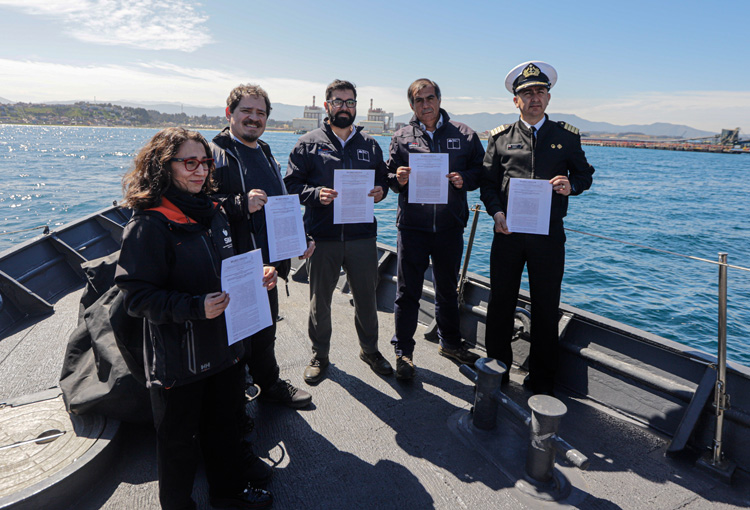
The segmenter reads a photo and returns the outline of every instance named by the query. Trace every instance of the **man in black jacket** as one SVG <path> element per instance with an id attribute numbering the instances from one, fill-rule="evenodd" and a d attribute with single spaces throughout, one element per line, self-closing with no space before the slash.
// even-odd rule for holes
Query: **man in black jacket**
<path id="1" fill-rule="evenodd" d="M 309 261 L 310 307 L 308 330 L 312 345 L 313 357 L 303 373 L 307 384 L 315 384 L 321 380 L 329 363 L 330 340 L 332 331 L 331 316 L 332 297 L 342 266 L 346 272 L 355 307 L 355 323 L 361 349 L 360 356 L 377 374 L 386 375 L 392 374 L 392 367 L 378 350 L 378 326 L 376 292 L 378 277 L 378 267 L 375 222 L 334 224 L 333 202 L 339 194 L 334 188 L 334 169 L 375 169 L 375 185 L 369 193 L 377 204 L 387 193 L 386 169 L 381 149 L 376 141 L 352 125 L 356 116 L 356 88 L 351 82 L 336 80 L 327 87 L 325 107 L 328 115 L 323 126 L 300 137 L 290 156 L 285 182 L 290 192 L 299 194 L 301 203 L 305 206 L 304 218 L 306 230 L 316 243 L 316 249 Z"/>
<path id="2" fill-rule="evenodd" d="M 398 252 L 397 267 L 398 283 L 394 309 L 395 323 L 395 334 L 391 342 L 395 347 L 397 362 L 396 374 L 398 379 L 412 379 L 415 374 L 413 355 L 419 307 L 425 271 L 432 259 L 435 294 L 435 308 L 440 354 L 461 363 L 472 364 L 480 357 L 468 350 L 460 335 L 457 287 L 459 268 L 463 250 L 463 233 L 468 217 L 467 192 L 477 189 L 484 151 L 477 134 L 464 124 L 451 121 L 446 111 L 442 109 L 440 88 L 435 82 L 427 79 L 418 79 L 409 86 L 407 96 L 414 115 L 409 124 L 396 132 L 392 138 L 388 164 L 390 188 L 399 195 L 397 248 Z M 447 204 L 410 203 L 408 190 L 411 170 L 409 156 L 417 153 L 448 153 L 449 160 Z"/>
<path id="3" fill-rule="evenodd" d="M 240 85 L 231 91 L 227 101 L 226 115 L 230 125 L 214 138 L 211 145 L 216 167 L 214 177 L 218 187 L 217 196 L 223 198 L 223 206 L 230 220 L 232 235 L 238 254 L 261 248 L 264 264 L 270 264 L 276 267 L 280 278 L 287 279 L 291 265 L 290 260 L 270 261 L 264 206 L 268 197 L 287 194 L 280 171 L 279 165 L 273 156 L 269 146 L 259 138 L 263 133 L 272 107 L 266 91 L 257 85 Z M 245 340 L 249 355 L 246 359 L 250 374 L 261 389 L 261 399 L 278 402 L 293 408 L 300 408 L 309 405 L 312 398 L 309 393 L 279 378 L 279 367 L 275 355 L 276 319 L 278 315 L 278 291 L 274 288 L 269 294 L 273 324 Z M 301 258 L 307 258 L 315 245 L 311 245 Z"/>
<path id="4" fill-rule="evenodd" d="M 494 222 L 494 236 L 490 258 L 491 292 L 487 313 L 485 341 L 488 355 L 502 361 L 510 371 L 513 358 L 511 346 L 514 326 L 514 315 L 523 268 L 527 265 L 531 298 L 531 344 L 529 362 L 529 374 L 523 384 L 533 392 L 552 395 L 558 356 L 558 327 L 560 292 L 564 268 L 565 240 L 563 217 L 567 214 L 568 196 L 580 194 L 591 186 L 594 168 L 587 162 L 577 129 L 563 122 L 552 122 L 545 113 L 550 97 L 549 89 L 556 83 L 557 73 L 548 63 L 535 61 L 520 64 L 506 76 L 505 86 L 514 96 L 513 100 L 520 113 L 520 121 L 492 129 L 483 166 L 481 189 L 481 198 Z M 541 179 L 549 181 L 552 189 L 549 235 L 509 232 L 506 218 L 510 181 L 514 178 Z"/>

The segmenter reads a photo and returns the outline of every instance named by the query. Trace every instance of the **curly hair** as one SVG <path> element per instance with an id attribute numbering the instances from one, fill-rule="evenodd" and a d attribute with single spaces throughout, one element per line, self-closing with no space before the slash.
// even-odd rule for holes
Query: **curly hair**
<path id="1" fill-rule="evenodd" d="M 231 90 L 226 102 L 230 113 L 233 113 L 241 101 L 245 96 L 263 98 L 266 106 L 266 115 L 269 116 L 272 110 L 270 99 L 266 91 L 258 85 L 252 84 L 242 84 Z"/>
<path id="2" fill-rule="evenodd" d="M 123 176 L 122 182 L 124 198 L 123 205 L 137 210 L 141 210 L 156 207 L 160 204 L 162 196 L 172 184 L 171 158 L 175 157 L 183 143 L 189 140 L 197 141 L 203 145 L 207 159 L 212 157 L 210 146 L 204 137 L 196 131 L 191 131 L 178 127 L 171 127 L 162 130 L 155 134 L 149 142 L 139 151 L 134 160 L 134 168 Z M 201 191 L 208 193 L 214 191 L 213 172 L 216 166 L 212 163 L 207 177 Z"/>

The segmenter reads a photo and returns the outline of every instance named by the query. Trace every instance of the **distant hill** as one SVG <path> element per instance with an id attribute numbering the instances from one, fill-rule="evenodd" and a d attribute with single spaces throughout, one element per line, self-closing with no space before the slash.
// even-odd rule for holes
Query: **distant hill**
<path id="1" fill-rule="evenodd" d="M 650 136 L 682 137 L 687 138 L 709 136 L 717 133 L 696 129 L 688 126 L 665 123 L 655 123 L 648 125 L 617 125 L 609 123 L 588 121 L 572 114 L 560 113 L 550 113 L 550 119 L 557 121 L 564 121 L 576 127 L 583 132 L 591 134 L 602 133 L 639 133 Z M 493 114 L 487 113 L 481 113 L 462 115 L 449 113 L 451 119 L 466 124 L 478 132 L 488 131 L 500 125 L 516 122 L 519 118 L 517 113 L 508 114 L 500 113 Z M 395 122 L 408 122 L 412 117 L 412 113 L 395 116 Z"/>
<path id="2" fill-rule="evenodd" d="M 647 125 L 618 125 L 605 122 L 594 122 L 583 119 L 574 114 L 558 113 L 550 113 L 550 119 L 557 121 L 566 121 L 585 133 L 594 135 L 604 133 L 612 134 L 621 133 L 638 133 L 650 136 L 661 136 L 679 138 L 687 138 L 711 136 L 715 133 L 686 126 L 667 123 L 655 123 Z M 122 101 L 99 101 L 98 103 L 109 103 L 125 107 L 142 108 L 168 114 L 184 113 L 190 116 L 224 117 L 225 105 L 209 106 L 200 106 L 188 105 L 175 102 L 136 102 Z M 517 113 L 477 113 L 461 115 L 451 114 L 451 119 L 467 124 L 477 132 L 488 131 L 500 125 L 514 122 L 519 119 Z M 279 103 L 272 103 L 271 119 L 278 121 L 289 121 L 303 116 L 304 106 Z M 408 122 L 412 116 L 412 112 L 395 116 L 395 122 Z M 47 104 L 73 104 L 78 101 L 47 102 Z M 12 104 L 16 102 L 0 97 L 0 104 Z M 360 120 L 364 117 L 360 114 Z"/>
<path id="3" fill-rule="evenodd" d="M 142 108 L 154 110 L 164 113 L 169 113 L 173 114 L 182 113 L 193 116 L 224 116 L 226 105 L 215 106 L 211 107 L 207 106 L 200 106 L 184 105 L 180 103 L 147 102 L 139 103 L 124 101 L 111 101 L 112 104 L 137 108 Z M 281 103 L 272 103 L 272 111 L 269 118 L 275 120 L 279 121 L 302 117 L 304 109 L 304 106 L 289 105 Z"/>

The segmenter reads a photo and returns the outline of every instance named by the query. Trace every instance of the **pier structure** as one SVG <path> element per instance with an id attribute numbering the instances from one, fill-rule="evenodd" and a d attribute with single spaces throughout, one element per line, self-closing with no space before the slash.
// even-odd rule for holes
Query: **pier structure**
<path id="1" fill-rule="evenodd" d="M 744 140 L 739 139 L 740 127 L 733 129 L 723 129 L 721 134 L 698 138 L 662 140 L 600 137 L 584 136 L 581 141 L 582 145 L 609 147 L 617 147 L 697 152 L 727 153 L 742 154 L 750 154 L 750 139 Z"/>

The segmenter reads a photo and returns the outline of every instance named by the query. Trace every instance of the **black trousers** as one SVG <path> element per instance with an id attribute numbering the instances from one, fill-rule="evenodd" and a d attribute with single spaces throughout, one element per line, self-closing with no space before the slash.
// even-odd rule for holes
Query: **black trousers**
<path id="1" fill-rule="evenodd" d="M 244 489 L 240 443 L 241 436 L 236 407 L 241 400 L 236 393 L 242 389 L 241 382 L 242 377 L 241 364 L 237 363 L 224 371 L 192 383 L 167 389 L 151 387 L 150 394 L 157 437 L 157 454 L 160 504 L 164 510 L 196 508 L 191 496 L 199 456 L 196 446 L 196 440 L 203 456 L 210 494 L 213 498 L 237 494 Z"/>
<path id="2" fill-rule="evenodd" d="M 433 281 L 435 292 L 435 313 L 440 344 L 445 347 L 454 349 L 460 346 L 461 341 L 457 292 L 458 277 L 463 249 L 463 227 L 446 231 L 432 232 L 399 229 L 397 237 L 397 272 L 398 278 L 397 293 L 394 305 L 395 334 L 391 342 L 395 347 L 396 355 L 412 355 L 415 347 L 414 333 L 417 327 L 419 307 L 425 273 L 432 258 Z"/>
<path id="3" fill-rule="evenodd" d="M 511 344 L 514 327 L 514 316 L 523 269 L 527 265 L 531 302 L 531 342 L 529 364 L 529 373 L 536 387 L 542 389 L 552 389 L 558 360 L 558 322 L 561 284 L 564 272 L 565 252 L 565 235 L 562 221 L 551 223 L 549 236 L 514 233 L 507 235 L 495 232 L 491 250 L 490 261 L 491 289 L 487 312 L 485 345 L 489 356 L 502 362 L 510 369 L 513 359 Z"/>
<path id="4" fill-rule="evenodd" d="M 244 344 L 246 353 L 244 359 L 254 383 L 258 384 L 262 391 L 273 385 L 279 379 L 280 369 L 275 354 L 276 322 L 279 310 L 278 297 L 278 288 L 276 287 L 268 292 L 272 320 L 273 324 L 244 340 Z"/>

